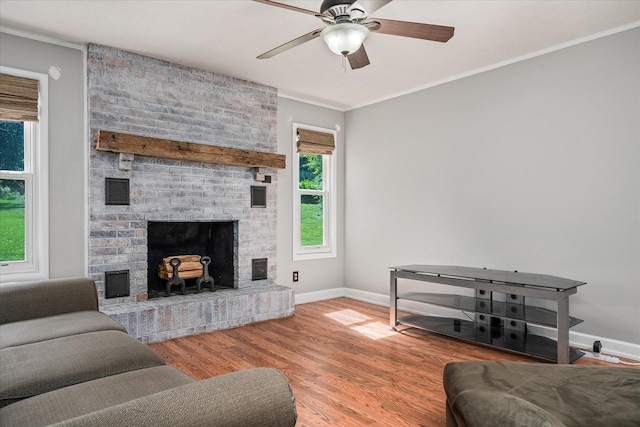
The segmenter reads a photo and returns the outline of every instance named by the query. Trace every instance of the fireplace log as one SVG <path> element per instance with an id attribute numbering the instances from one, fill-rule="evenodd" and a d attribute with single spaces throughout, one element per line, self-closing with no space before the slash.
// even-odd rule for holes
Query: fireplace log
<path id="1" fill-rule="evenodd" d="M 179 271 L 182 275 L 182 272 L 186 271 L 195 270 L 199 270 L 202 274 L 202 266 L 199 261 L 193 262 L 186 262 L 182 261 L 182 263 L 179 267 Z M 171 267 L 169 263 L 167 262 L 163 262 L 163 268 L 167 271 L 171 271 Z"/>
<path id="2" fill-rule="evenodd" d="M 178 268 L 179 276 L 183 279 L 197 278 L 203 276 L 203 265 L 200 263 L 201 255 L 177 255 L 163 258 L 162 264 L 158 265 L 158 275 L 161 279 L 168 280 L 173 278 L 173 268 L 170 261 L 175 258 L 179 258 L 181 262 Z"/>
<path id="3" fill-rule="evenodd" d="M 196 270 L 187 270 L 185 271 L 179 270 L 179 274 L 181 278 L 185 279 L 198 278 L 202 276 L 203 272 L 202 268 Z M 158 267 L 158 277 L 164 280 L 168 280 L 173 278 L 173 274 L 171 270 L 167 271 L 160 264 Z"/>
<path id="4" fill-rule="evenodd" d="M 175 258 L 179 258 L 183 264 L 181 264 L 181 267 L 186 263 L 192 262 L 200 264 L 201 256 L 196 254 L 197 255 L 177 255 L 165 257 L 162 260 L 165 265 L 169 268 L 171 259 Z"/>

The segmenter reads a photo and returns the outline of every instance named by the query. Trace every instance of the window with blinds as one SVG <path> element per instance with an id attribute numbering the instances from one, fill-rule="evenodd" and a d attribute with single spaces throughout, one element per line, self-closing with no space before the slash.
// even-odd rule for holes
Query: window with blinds
<path id="1" fill-rule="evenodd" d="M 294 125 L 294 143 L 296 154 L 294 158 L 294 248 L 294 259 L 300 259 L 319 258 L 335 256 L 336 229 L 335 189 L 335 131 L 308 127 L 301 125 Z"/>
<path id="2" fill-rule="evenodd" d="M 48 162 L 46 142 L 47 126 L 46 92 L 48 81 L 47 75 L 0 67 L 0 234 L 2 238 L 0 245 L 0 280 L 4 281 L 40 279 L 48 277 L 48 194 L 47 190 L 48 170 Z M 46 93 L 41 97 L 41 91 Z"/>

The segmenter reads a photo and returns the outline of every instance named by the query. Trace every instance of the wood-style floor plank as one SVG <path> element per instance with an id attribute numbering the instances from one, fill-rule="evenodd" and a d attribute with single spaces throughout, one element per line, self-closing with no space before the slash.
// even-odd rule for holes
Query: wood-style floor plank
<path id="1" fill-rule="evenodd" d="M 150 345 L 167 363 L 198 379 L 204 378 L 253 367 L 275 367 L 290 379 L 297 403 L 298 426 L 444 426 L 445 422 L 445 396 L 442 384 L 443 367 L 451 361 L 485 360 L 540 362 L 532 358 L 459 341 L 404 326 L 399 332 L 390 332 L 388 324 L 389 308 L 344 298 L 297 305 L 294 317 L 268 321 L 232 329 L 156 343 Z M 582 365 L 605 363 L 582 358 L 575 363 Z"/>

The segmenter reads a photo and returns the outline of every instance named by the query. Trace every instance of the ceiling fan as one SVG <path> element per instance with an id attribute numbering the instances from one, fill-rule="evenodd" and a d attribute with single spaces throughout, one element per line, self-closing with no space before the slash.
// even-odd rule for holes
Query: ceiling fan
<path id="1" fill-rule="evenodd" d="M 375 18 L 370 18 L 371 14 L 393 0 L 323 0 L 319 13 L 291 5 L 269 0 L 253 0 L 258 2 L 316 16 L 329 26 L 319 28 L 259 55 L 258 59 L 269 58 L 321 36 L 331 51 L 348 59 L 352 69 L 357 69 L 371 64 L 363 44 L 370 31 L 375 31 L 380 33 L 441 42 L 447 42 L 454 34 L 454 27 Z"/>

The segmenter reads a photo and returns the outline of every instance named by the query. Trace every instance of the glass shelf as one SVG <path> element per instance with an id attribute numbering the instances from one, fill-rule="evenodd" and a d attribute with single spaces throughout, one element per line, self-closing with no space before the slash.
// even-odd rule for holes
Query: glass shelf
<path id="1" fill-rule="evenodd" d="M 557 343 L 553 339 L 525 332 L 512 331 L 501 328 L 492 328 L 486 325 L 454 318 L 426 316 L 416 314 L 398 318 L 398 324 L 427 330 L 451 337 L 483 344 L 552 361 L 557 361 Z M 569 357 L 571 363 L 585 354 L 581 351 L 569 348 Z"/>
<path id="2" fill-rule="evenodd" d="M 538 325 L 557 328 L 557 314 L 555 311 L 543 308 L 526 305 L 517 304 L 492 300 L 481 299 L 473 297 L 450 294 L 427 293 L 415 292 L 411 292 L 398 295 L 399 299 L 410 300 L 463 311 L 483 314 L 504 319 L 515 320 Z M 584 320 L 569 316 L 569 327 L 573 327 Z"/>
<path id="3" fill-rule="evenodd" d="M 508 284 L 514 286 L 531 287 L 562 290 L 572 289 L 585 284 L 585 282 L 568 279 L 550 275 L 529 273 L 513 271 L 508 271 L 480 268 L 453 266 L 429 265 L 409 265 L 405 266 L 389 267 L 394 270 L 410 272 L 417 274 L 432 275 L 473 280 L 482 280 L 492 282 Z"/>

